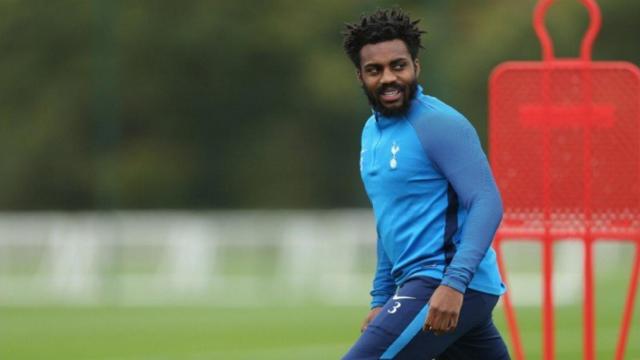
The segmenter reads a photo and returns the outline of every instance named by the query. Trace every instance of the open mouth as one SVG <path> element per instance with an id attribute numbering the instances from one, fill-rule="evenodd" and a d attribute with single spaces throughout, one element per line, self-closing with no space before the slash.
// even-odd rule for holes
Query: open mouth
<path id="1" fill-rule="evenodd" d="M 399 88 L 395 87 L 387 87 L 381 92 L 380 93 L 380 98 L 382 102 L 386 103 L 390 103 L 395 102 L 401 99 L 402 95 L 402 91 Z"/>

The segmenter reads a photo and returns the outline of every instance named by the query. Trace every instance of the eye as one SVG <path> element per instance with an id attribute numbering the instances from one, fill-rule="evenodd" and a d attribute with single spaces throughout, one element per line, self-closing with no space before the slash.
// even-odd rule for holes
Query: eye
<path id="1" fill-rule="evenodd" d="M 393 70 L 400 71 L 398 70 L 403 70 L 405 68 L 406 64 L 404 62 L 402 63 L 397 63 L 392 66 Z"/>
<path id="2" fill-rule="evenodd" d="M 379 73 L 379 69 L 378 69 L 375 67 L 369 67 L 365 69 L 365 72 L 369 75 L 377 75 Z"/>

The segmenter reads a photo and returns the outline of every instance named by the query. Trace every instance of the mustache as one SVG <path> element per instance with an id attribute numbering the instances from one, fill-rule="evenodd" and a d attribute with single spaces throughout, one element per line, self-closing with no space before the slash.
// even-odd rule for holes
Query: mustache
<path id="1" fill-rule="evenodd" d="M 404 92 L 405 87 L 401 85 L 396 83 L 394 83 L 390 84 L 382 85 L 380 88 L 376 89 L 376 95 L 380 96 L 381 95 L 388 90 L 396 90 L 400 92 Z"/>

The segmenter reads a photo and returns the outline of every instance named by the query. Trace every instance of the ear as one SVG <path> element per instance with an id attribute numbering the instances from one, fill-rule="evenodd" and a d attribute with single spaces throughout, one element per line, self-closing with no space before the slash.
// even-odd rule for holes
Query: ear
<path id="1" fill-rule="evenodd" d="M 419 77 L 420 72 L 421 68 L 420 63 L 418 58 L 417 57 L 414 61 L 414 65 L 416 74 L 416 78 Z"/>
<path id="2" fill-rule="evenodd" d="M 358 80 L 362 85 L 363 83 L 362 74 L 360 69 L 356 69 L 356 76 Z"/>

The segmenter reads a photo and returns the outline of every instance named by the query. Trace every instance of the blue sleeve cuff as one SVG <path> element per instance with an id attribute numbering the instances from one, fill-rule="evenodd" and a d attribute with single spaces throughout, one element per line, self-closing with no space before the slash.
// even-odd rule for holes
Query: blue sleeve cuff
<path id="1" fill-rule="evenodd" d="M 455 290 L 463 294 L 466 292 L 467 284 L 463 281 L 454 277 L 445 275 L 440 285 L 444 285 L 454 289 Z"/>
<path id="2" fill-rule="evenodd" d="M 371 303 L 371 309 L 384 306 L 388 300 L 391 296 L 387 295 L 375 295 L 377 296 L 373 296 Z"/>

